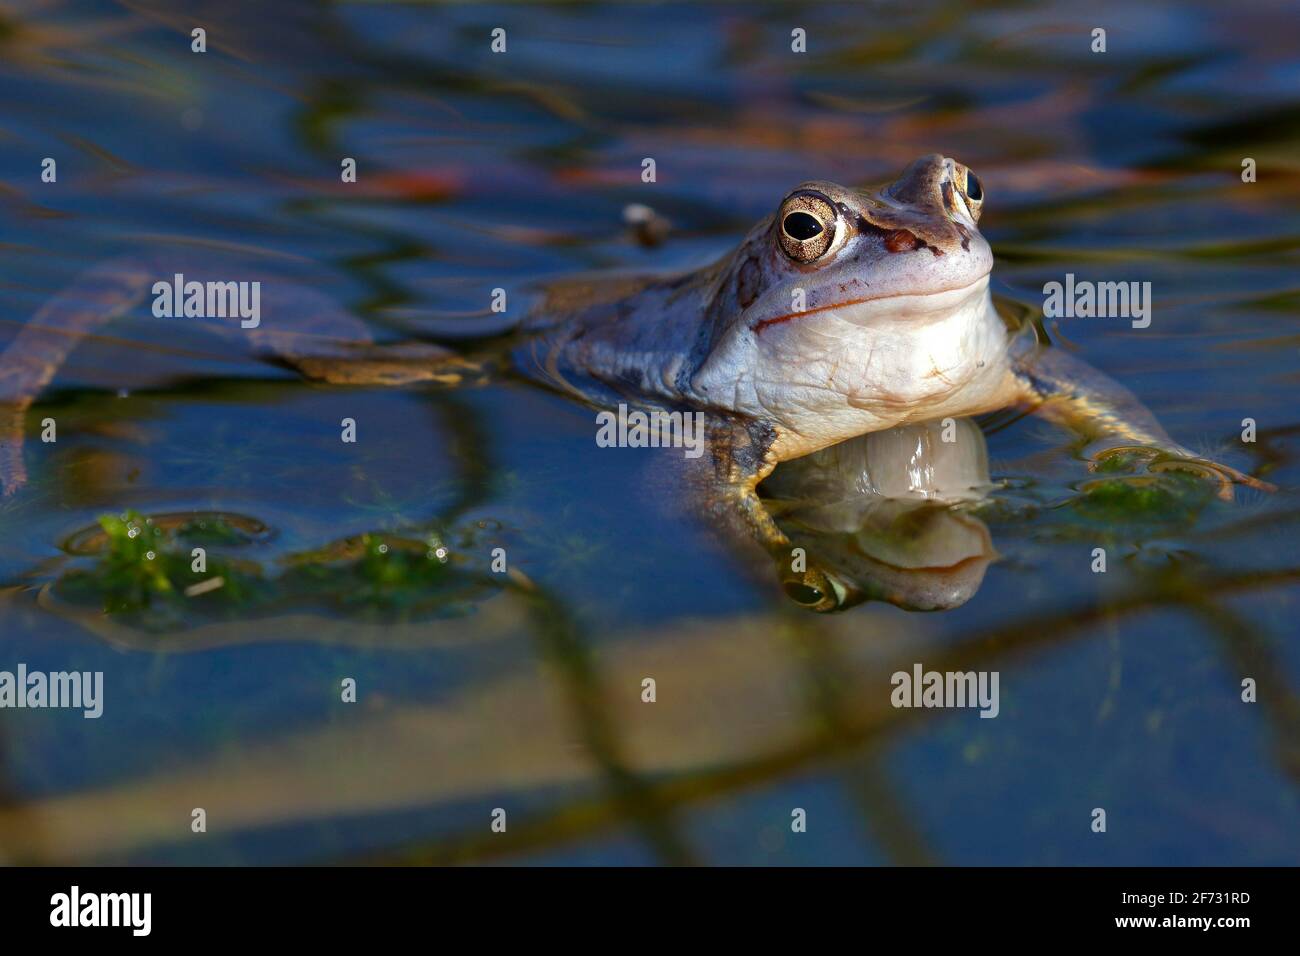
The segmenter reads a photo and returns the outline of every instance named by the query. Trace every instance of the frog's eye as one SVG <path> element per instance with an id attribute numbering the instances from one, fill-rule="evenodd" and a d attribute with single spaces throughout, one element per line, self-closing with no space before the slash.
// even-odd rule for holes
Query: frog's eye
<path id="1" fill-rule="evenodd" d="M 835 611 L 843 608 L 844 598 L 844 591 L 842 587 L 837 587 L 828 575 L 814 567 L 802 572 L 787 571 L 783 568 L 781 573 L 782 577 L 782 587 L 787 597 L 802 607 L 819 612 Z"/>
<path id="2" fill-rule="evenodd" d="M 835 209 L 829 200 L 817 193 L 801 192 L 788 197 L 783 204 L 779 213 L 778 236 L 782 249 L 793 260 L 803 263 L 811 262 L 822 256 L 831 245 L 835 235 L 836 219 Z"/>
<path id="3" fill-rule="evenodd" d="M 784 585 L 784 591 L 789 598 L 801 606 L 816 609 L 825 602 L 826 596 L 822 591 L 812 586 L 799 583 L 790 582 Z"/>
<path id="4" fill-rule="evenodd" d="M 978 221 L 984 198 L 984 192 L 980 181 L 971 170 L 965 169 L 962 184 L 962 197 L 973 219 Z"/>

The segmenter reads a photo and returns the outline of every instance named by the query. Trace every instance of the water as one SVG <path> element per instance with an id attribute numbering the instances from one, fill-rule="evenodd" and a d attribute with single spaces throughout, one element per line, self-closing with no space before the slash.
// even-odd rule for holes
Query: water
<path id="1" fill-rule="evenodd" d="M 0 18 L 0 298 L 4 339 L 96 262 L 148 251 L 242 263 L 318 296 L 325 313 L 362 319 L 377 339 L 474 325 L 491 292 L 594 268 L 692 268 L 723 253 L 794 184 L 810 177 L 865 184 L 938 150 L 979 172 L 1003 302 L 1041 305 L 1042 284 L 1065 277 L 1151 281 L 1153 326 L 1084 319 L 1047 323 L 1052 338 L 1133 389 L 1180 442 L 1279 485 L 1223 503 L 1197 481 L 1119 473 L 1098 490 L 1064 434 L 1031 418 L 988 431 L 994 494 L 977 511 L 999 556 L 961 607 L 924 615 L 875 601 L 829 617 L 805 613 L 782 596 L 770 568 L 755 568 L 686 513 L 646 454 L 595 448 L 591 411 L 520 381 L 457 390 L 323 387 L 139 306 L 82 342 L 27 416 L 27 486 L 0 506 L 0 669 L 104 671 L 104 715 L 7 709 L 0 724 L 0 856 L 13 861 L 177 862 L 464 861 L 536 862 L 1286 864 L 1300 859 L 1296 596 L 1297 260 L 1298 14 L 1288 5 L 1124 4 L 984 7 L 954 4 L 475 7 L 211 3 L 186 14 L 154 4 L 18 3 Z M 154 516 L 171 562 L 202 541 L 228 580 L 225 598 L 141 601 L 137 562 L 116 568 L 103 551 L 110 534 L 128 556 L 133 515 Z M 890 674 L 925 667 L 999 671 L 1000 716 L 890 708 Z M 673 225 L 667 242 L 645 247 L 621 221 L 632 202 L 649 204 Z M 1107 53 L 1089 52 L 1092 26 L 1107 27 Z M 357 444 L 339 444 L 342 418 L 358 421 Z M 807 30 L 808 54 L 789 53 L 792 28 Z M 358 183 L 339 182 L 342 157 L 357 159 Z M 209 53 L 190 52 L 192 27 L 207 29 Z M 516 576 L 485 570 L 499 546 Z M 507 55 L 488 50 L 495 26 L 507 28 Z M 38 179 L 45 156 L 57 158 L 57 184 Z M 1107 574 L 1089 572 L 1095 547 L 1107 548 Z M 57 419 L 57 443 L 38 440 L 44 418 Z M 1242 418 L 1258 422 L 1258 442 L 1241 443 Z M 657 183 L 639 181 L 645 156 L 657 160 Z M 1245 677 L 1258 681 L 1259 702 L 1240 701 Z M 1258 182 L 1241 182 L 1242 158 L 1258 162 Z M 209 515 L 202 530 L 161 516 Z M 807 833 L 790 832 L 793 809 L 807 811 Z M 1107 833 L 1090 832 L 1096 807 L 1107 810 Z M 641 702 L 643 678 L 656 679 L 657 702 Z M 494 808 L 507 811 L 506 833 L 489 830 Z M 356 680 L 358 702 L 341 702 L 343 679 Z M 207 833 L 191 832 L 193 809 L 206 810 Z"/>

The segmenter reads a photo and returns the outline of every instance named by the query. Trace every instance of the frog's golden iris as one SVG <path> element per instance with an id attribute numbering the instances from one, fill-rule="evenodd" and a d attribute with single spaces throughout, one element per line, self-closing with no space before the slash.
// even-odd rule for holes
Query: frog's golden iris
<path id="1" fill-rule="evenodd" d="M 837 214 L 835 208 L 828 198 L 814 191 L 804 190 L 791 195 L 783 202 L 779 217 L 779 242 L 786 255 L 796 262 L 807 263 L 817 260 L 832 246 L 837 230 Z"/>

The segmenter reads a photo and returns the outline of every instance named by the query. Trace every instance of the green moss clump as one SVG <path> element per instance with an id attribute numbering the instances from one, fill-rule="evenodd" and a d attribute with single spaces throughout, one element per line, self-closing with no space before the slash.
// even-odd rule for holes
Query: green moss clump
<path id="1" fill-rule="evenodd" d="M 204 572 L 194 572 L 189 542 L 181 543 L 177 530 L 169 530 L 138 512 L 129 511 L 120 516 L 104 515 L 97 520 L 104 534 L 88 566 L 72 568 L 57 581 L 56 590 L 60 598 L 79 605 L 99 604 L 105 612 L 135 616 L 150 612 L 156 624 L 170 626 L 200 604 L 208 611 L 218 607 L 233 609 L 250 603 L 261 584 L 259 568 L 247 562 L 234 562 L 217 555 L 208 555 Z M 221 587 L 187 596 L 186 589 L 220 577 Z"/>
<path id="2" fill-rule="evenodd" d="M 305 598 L 314 598 L 347 613 L 390 618 L 432 614 L 446 615 L 464 613 L 471 604 L 499 589 L 499 584 L 459 567 L 440 538 L 433 536 L 424 541 L 390 535 L 368 533 L 333 544 L 327 548 L 294 556 L 290 570 L 281 577 L 281 585 Z"/>
<path id="3" fill-rule="evenodd" d="M 97 607 L 147 631 L 179 630 L 217 620 L 230 620 L 305 608 L 381 620 L 460 616 L 502 589 L 504 580 L 459 558 L 437 532 L 421 539 L 378 533 L 357 535 L 280 559 L 276 573 L 267 573 L 260 562 L 223 555 L 222 549 L 252 545 L 270 536 L 267 527 L 249 518 L 208 514 L 145 516 L 135 511 L 100 518 L 97 526 L 74 535 L 67 548 L 79 562 L 55 581 L 55 596 L 74 607 Z M 205 547 L 205 571 L 194 572 L 192 548 Z"/>

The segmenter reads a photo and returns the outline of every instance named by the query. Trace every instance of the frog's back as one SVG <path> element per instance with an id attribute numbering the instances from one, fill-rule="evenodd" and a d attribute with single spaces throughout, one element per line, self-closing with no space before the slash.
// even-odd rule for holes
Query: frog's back
<path id="1" fill-rule="evenodd" d="M 631 399 L 671 405 L 685 402 L 684 384 L 705 355 L 712 340 L 704 319 L 709 271 L 673 275 L 634 275 L 579 277 L 546 285 L 521 327 L 524 337 L 512 352 L 518 371 L 599 405 Z"/>

